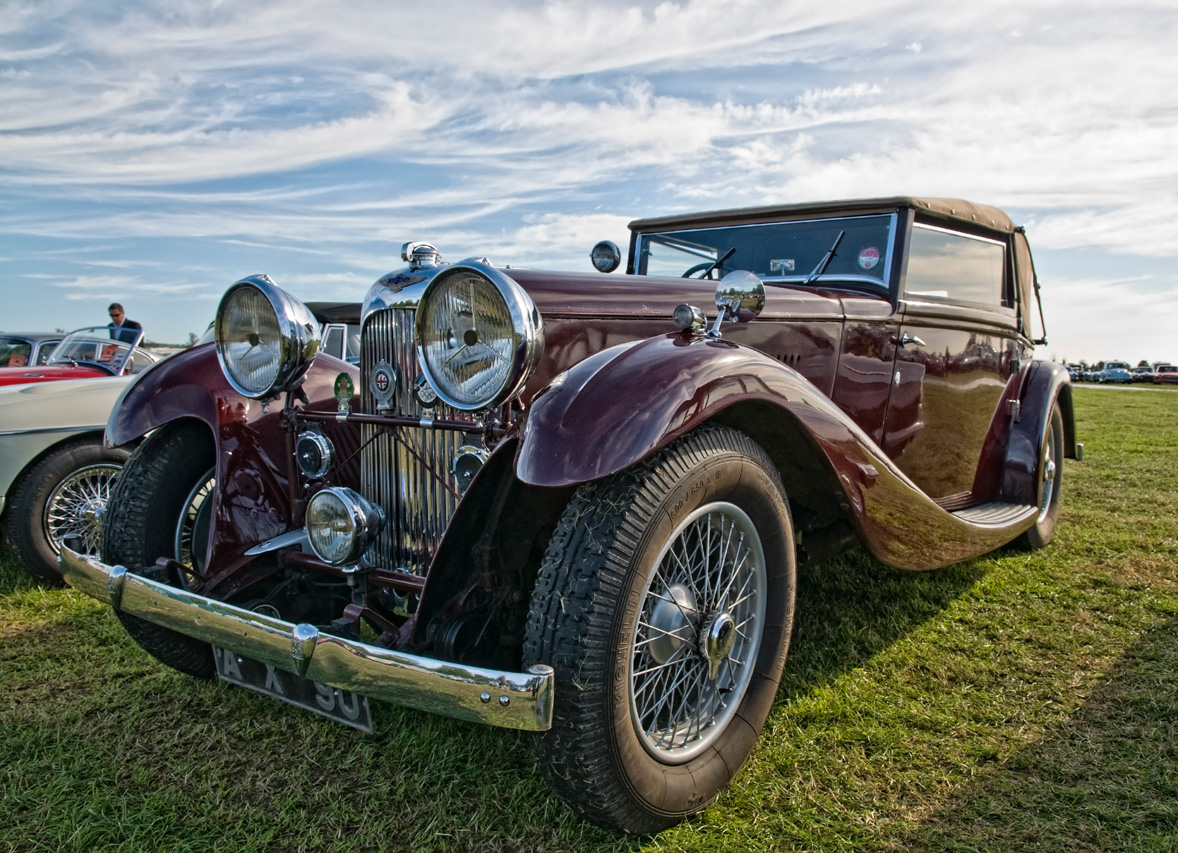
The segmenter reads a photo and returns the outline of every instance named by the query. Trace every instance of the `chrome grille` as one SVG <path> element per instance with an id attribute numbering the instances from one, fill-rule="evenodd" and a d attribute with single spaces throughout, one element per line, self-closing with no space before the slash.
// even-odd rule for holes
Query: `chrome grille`
<path id="1" fill-rule="evenodd" d="M 418 427 L 382 427 L 362 425 L 361 490 L 366 498 L 380 505 L 389 517 L 384 531 L 365 557 L 382 568 L 398 568 L 422 575 L 426 571 L 459 501 L 450 467 L 458 449 L 463 443 L 462 432 Z M 375 312 L 364 324 L 361 351 L 361 403 L 364 414 L 377 414 L 375 400 L 367 384 L 373 368 L 383 359 L 396 369 L 396 394 L 391 403 L 394 414 L 415 417 L 434 417 L 477 424 L 479 417 L 440 404 L 428 410 L 419 404 L 414 393 L 414 384 L 419 374 L 413 335 L 414 309 L 396 308 Z"/>

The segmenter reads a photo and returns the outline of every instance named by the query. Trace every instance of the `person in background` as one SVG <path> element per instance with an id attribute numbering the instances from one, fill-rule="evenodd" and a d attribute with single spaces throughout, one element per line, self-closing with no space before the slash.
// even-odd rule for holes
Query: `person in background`
<path id="1" fill-rule="evenodd" d="M 111 338 L 122 342 L 131 343 L 135 341 L 137 332 L 142 330 L 142 326 L 137 322 L 127 319 L 122 305 L 116 302 L 110 305 L 108 311 L 111 321 L 108 326 L 111 330 Z"/>

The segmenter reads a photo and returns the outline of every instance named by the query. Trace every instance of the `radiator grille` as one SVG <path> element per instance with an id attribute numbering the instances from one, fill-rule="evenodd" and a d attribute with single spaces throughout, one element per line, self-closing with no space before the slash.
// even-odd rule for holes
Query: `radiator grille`
<path id="1" fill-rule="evenodd" d="M 361 490 L 366 498 L 380 505 L 389 517 L 384 532 L 365 557 L 382 568 L 399 569 L 425 574 L 459 500 L 450 468 L 457 449 L 464 443 L 461 431 L 362 425 Z M 374 367 L 384 359 L 396 369 L 396 394 L 391 404 L 395 414 L 416 417 L 428 417 L 477 423 L 479 417 L 439 404 L 428 410 L 419 404 L 413 392 L 419 374 L 413 335 L 414 309 L 394 308 L 372 314 L 364 325 L 361 352 L 361 404 L 363 413 L 376 414 L 376 403 L 367 383 Z"/>

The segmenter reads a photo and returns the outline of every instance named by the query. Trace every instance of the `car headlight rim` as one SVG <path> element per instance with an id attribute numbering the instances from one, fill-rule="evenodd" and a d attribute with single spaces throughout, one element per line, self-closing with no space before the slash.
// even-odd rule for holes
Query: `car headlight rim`
<path id="1" fill-rule="evenodd" d="M 433 279 L 423 292 L 418 306 L 415 332 L 418 362 L 426 380 L 443 403 L 457 410 L 471 412 L 487 410 L 503 404 L 517 395 L 534 370 L 543 349 L 543 334 L 540 315 L 529 295 L 511 278 L 488 264 L 468 260 L 449 267 Z M 479 298 L 490 296 L 502 316 L 500 328 L 480 329 L 480 323 L 493 322 L 487 312 L 479 313 L 471 328 L 460 330 L 453 314 L 439 308 L 441 302 L 461 303 L 461 298 L 452 291 L 465 285 L 471 290 L 466 301 L 475 302 L 474 288 L 479 288 Z M 478 360 L 480 346 L 484 352 L 493 354 L 494 365 L 463 380 L 453 365 L 454 359 Z M 472 308 L 470 312 L 472 318 L 478 313 Z"/>
<path id="2" fill-rule="evenodd" d="M 218 359 L 227 381 L 239 393 L 254 400 L 267 398 L 298 387 L 320 346 L 320 327 L 309 308 L 282 289 L 266 276 L 251 276 L 240 280 L 227 289 L 218 307 L 215 323 L 215 340 Z"/>

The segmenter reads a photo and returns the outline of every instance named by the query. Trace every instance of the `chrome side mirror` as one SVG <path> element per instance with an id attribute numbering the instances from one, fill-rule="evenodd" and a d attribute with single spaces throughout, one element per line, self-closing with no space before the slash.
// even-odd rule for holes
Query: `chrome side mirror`
<path id="1" fill-rule="evenodd" d="M 712 337 L 720 338 L 719 328 L 725 318 L 734 320 L 739 323 L 747 323 L 759 316 L 765 306 L 766 292 L 763 282 L 753 273 L 743 270 L 736 270 L 723 277 L 717 286 L 715 298 L 718 313 L 715 323 L 708 334 Z"/>

